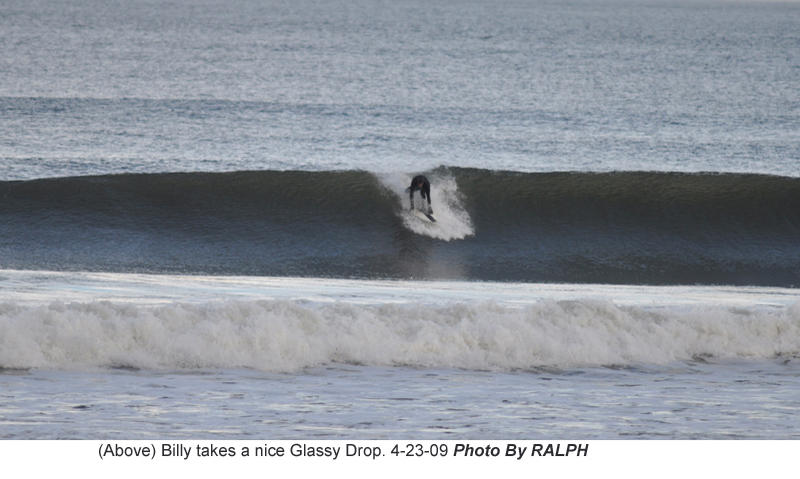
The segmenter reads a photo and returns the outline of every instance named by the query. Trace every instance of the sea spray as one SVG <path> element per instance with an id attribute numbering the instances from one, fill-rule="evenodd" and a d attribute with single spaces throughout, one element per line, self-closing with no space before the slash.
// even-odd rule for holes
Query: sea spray
<path id="1" fill-rule="evenodd" d="M 388 190 L 399 203 L 402 219 L 406 228 L 418 234 L 446 241 L 458 240 L 474 235 L 475 231 L 468 213 L 463 207 L 463 196 L 458 190 L 456 179 L 450 174 L 437 172 L 427 176 L 431 184 L 431 206 L 435 212 L 437 222 L 433 224 L 423 222 L 410 213 L 410 199 L 407 190 L 411 181 L 411 176 L 403 173 L 383 174 L 376 175 L 382 186 Z M 414 197 L 417 202 L 423 201 L 417 192 Z"/>

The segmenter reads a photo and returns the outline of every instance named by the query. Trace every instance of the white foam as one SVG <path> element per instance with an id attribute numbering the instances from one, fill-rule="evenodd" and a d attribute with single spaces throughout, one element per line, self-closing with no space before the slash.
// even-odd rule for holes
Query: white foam
<path id="1" fill-rule="evenodd" d="M 38 306 L 0 305 L 0 368 L 86 369 L 112 367 L 129 367 L 149 369 L 204 368 L 251 368 L 268 371 L 294 371 L 333 362 L 382 366 L 450 367 L 474 370 L 507 370 L 552 367 L 563 368 L 601 365 L 660 364 L 706 356 L 719 358 L 760 359 L 800 354 L 800 307 L 796 303 L 779 311 L 706 306 L 683 309 L 648 310 L 601 300 L 556 301 L 548 298 L 522 308 L 489 301 L 452 303 L 441 307 L 414 302 L 403 304 L 361 305 L 341 302 L 322 304 L 285 300 L 207 302 L 198 304 L 175 303 L 159 306 L 145 306 L 126 303 L 99 302 L 66 304 L 58 301 Z"/>
<path id="2" fill-rule="evenodd" d="M 800 353 L 800 293 L 794 289 L 742 287 L 674 287 L 342 280 L 305 278 L 218 277 L 0 270 L 0 368 L 31 368 L 81 370 L 111 367 L 158 369 L 207 368 L 252 368 L 268 371 L 293 371 L 334 362 L 381 366 L 452 367 L 473 370 L 509 370 L 548 367 L 563 368 L 600 365 L 661 364 L 704 356 L 756 360 Z"/>
<path id="3" fill-rule="evenodd" d="M 401 206 L 401 216 L 406 227 L 415 233 L 447 241 L 463 239 L 474 234 L 474 228 L 470 218 L 463 206 L 462 201 L 455 179 L 451 176 L 430 175 L 432 208 L 434 209 L 437 222 L 433 224 L 421 221 L 409 211 L 409 198 L 406 189 L 411 183 L 411 176 L 403 173 L 378 174 L 378 178 L 382 185 L 394 195 Z M 419 194 L 415 194 L 415 200 L 420 200 Z"/>

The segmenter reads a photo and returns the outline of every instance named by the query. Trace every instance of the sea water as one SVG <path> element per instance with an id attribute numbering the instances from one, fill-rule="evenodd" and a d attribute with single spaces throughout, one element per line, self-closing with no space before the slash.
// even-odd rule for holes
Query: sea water
<path id="1" fill-rule="evenodd" d="M 392 2 L 101 2 L 79 0 L 68 2 L 5 2 L 0 8 L 0 129 L 0 423 L 6 439 L 223 439 L 549 438 L 781 439 L 798 437 L 798 316 L 800 92 L 800 9 L 795 2 Z M 431 178 L 437 226 L 412 222 L 404 189 L 419 172 Z"/>
<path id="2" fill-rule="evenodd" d="M 424 439 L 537 437 L 626 438 L 796 438 L 798 326 L 797 293 L 794 289 L 733 287 L 670 287 L 375 281 L 283 278 L 217 277 L 3 271 L 2 343 L 4 436 L 10 438 L 147 439 L 151 437 L 253 439 L 337 438 L 384 439 L 401 436 Z"/>

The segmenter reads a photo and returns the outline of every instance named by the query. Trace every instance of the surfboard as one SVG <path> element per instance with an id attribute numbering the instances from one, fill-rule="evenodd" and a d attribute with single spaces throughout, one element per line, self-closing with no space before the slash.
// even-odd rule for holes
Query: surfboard
<path id="1" fill-rule="evenodd" d="M 413 211 L 414 216 L 425 222 L 430 223 L 436 223 L 437 221 L 434 215 L 415 209 Z"/>

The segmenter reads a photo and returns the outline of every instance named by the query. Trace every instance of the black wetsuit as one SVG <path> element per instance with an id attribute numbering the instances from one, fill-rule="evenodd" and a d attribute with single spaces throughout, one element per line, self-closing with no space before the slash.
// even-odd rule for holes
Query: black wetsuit
<path id="1" fill-rule="evenodd" d="M 410 196 L 411 208 L 412 210 L 414 207 L 413 197 L 415 191 L 419 190 L 422 198 L 427 200 L 429 208 L 429 212 L 431 210 L 430 185 L 429 180 L 424 176 L 420 175 L 413 178 L 409 192 Z M 421 187 L 417 184 L 421 182 L 423 183 Z"/>

